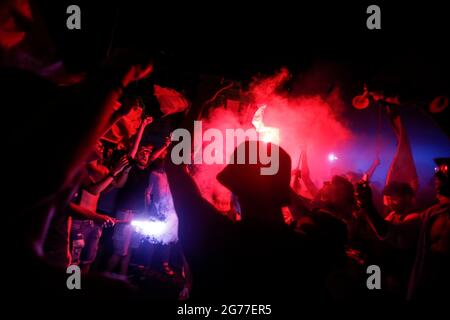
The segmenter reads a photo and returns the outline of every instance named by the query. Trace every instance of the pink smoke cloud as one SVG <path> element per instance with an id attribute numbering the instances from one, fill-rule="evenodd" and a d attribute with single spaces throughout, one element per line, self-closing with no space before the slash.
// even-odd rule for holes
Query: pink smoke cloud
<path id="1" fill-rule="evenodd" d="M 327 180 L 339 164 L 328 162 L 328 155 L 338 146 L 351 138 L 351 133 L 338 118 L 342 105 L 338 89 L 333 90 L 331 94 L 326 97 L 315 95 L 308 96 L 304 94 L 300 96 L 296 96 L 282 89 L 282 85 L 291 77 L 287 69 L 283 69 L 271 77 L 260 79 L 255 79 L 245 94 L 251 96 L 252 104 L 241 104 L 239 108 L 228 108 L 224 106 L 217 107 L 210 111 L 206 119 L 203 119 L 203 130 L 210 128 L 219 129 L 225 138 L 225 130 L 241 128 L 245 130 L 253 127 L 251 121 L 256 110 L 262 105 L 266 105 L 264 116 L 264 125 L 278 128 L 280 133 L 280 146 L 286 150 L 291 156 L 293 170 L 297 165 L 301 149 L 306 148 L 308 152 L 308 160 L 312 179 L 319 187 L 326 178 Z M 230 199 L 230 193 L 216 181 L 216 175 L 225 165 L 204 165 L 197 165 L 194 177 L 204 197 L 217 206 L 224 207 L 224 199 Z M 226 160 L 231 154 L 225 154 Z"/>

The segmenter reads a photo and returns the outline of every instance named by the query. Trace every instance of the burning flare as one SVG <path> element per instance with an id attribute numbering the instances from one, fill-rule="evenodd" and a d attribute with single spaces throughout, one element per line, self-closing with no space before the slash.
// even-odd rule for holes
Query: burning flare
<path id="1" fill-rule="evenodd" d="M 265 126 L 264 121 L 263 123 L 264 111 L 267 106 L 263 105 L 259 108 L 258 108 L 253 117 L 252 122 L 252 123 L 260 137 L 260 140 L 266 143 L 272 143 L 279 144 L 279 131 L 277 128 L 269 127 Z"/>

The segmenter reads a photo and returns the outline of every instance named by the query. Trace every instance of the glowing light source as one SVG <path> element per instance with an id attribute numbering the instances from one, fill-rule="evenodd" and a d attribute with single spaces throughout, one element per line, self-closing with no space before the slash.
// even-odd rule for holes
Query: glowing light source
<path id="1" fill-rule="evenodd" d="M 149 237 L 156 240 L 159 240 L 164 233 L 166 232 L 167 228 L 166 222 L 165 221 L 153 220 L 132 220 L 131 225 L 135 228 L 136 232 Z"/>
<path id="2" fill-rule="evenodd" d="M 337 160 L 338 160 L 338 158 L 334 153 L 330 153 L 328 156 L 328 160 L 329 162 L 333 162 Z"/>
<path id="3" fill-rule="evenodd" d="M 278 134 L 278 130 L 274 128 L 268 127 L 264 127 L 263 129 L 259 131 L 260 138 L 263 142 L 267 143 L 272 142 L 277 142 L 279 137 Z"/>
<path id="4" fill-rule="evenodd" d="M 252 123 L 256 130 L 259 135 L 260 140 L 266 143 L 270 143 L 271 142 L 277 144 L 279 143 L 279 129 L 277 128 L 269 127 L 265 126 L 264 121 L 263 123 L 264 111 L 267 106 L 263 105 L 259 108 L 258 108 L 253 117 L 252 122 Z"/>

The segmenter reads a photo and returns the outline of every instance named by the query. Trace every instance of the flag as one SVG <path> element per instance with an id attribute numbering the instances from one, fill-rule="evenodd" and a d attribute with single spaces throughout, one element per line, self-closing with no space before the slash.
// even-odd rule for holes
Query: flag
<path id="1" fill-rule="evenodd" d="M 160 109 L 163 114 L 166 115 L 172 114 L 186 110 L 188 108 L 189 104 L 188 100 L 180 93 L 173 89 L 159 86 L 160 85 L 154 85 L 154 94 L 158 101 L 160 105 Z"/>
<path id="2" fill-rule="evenodd" d="M 399 115 L 390 112 L 391 123 L 397 138 L 397 149 L 395 155 L 388 172 L 386 180 L 386 185 L 393 181 L 409 183 L 415 192 L 418 188 L 418 177 L 413 157 L 411 148 L 407 134 L 406 129 L 403 124 Z"/>

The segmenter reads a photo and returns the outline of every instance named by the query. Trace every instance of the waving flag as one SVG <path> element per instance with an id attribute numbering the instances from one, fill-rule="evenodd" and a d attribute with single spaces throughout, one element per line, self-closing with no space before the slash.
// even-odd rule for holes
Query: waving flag
<path id="1" fill-rule="evenodd" d="M 418 187 L 418 177 L 409 140 L 405 128 L 398 114 L 394 114 L 390 112 L 391 123 L 397 138 L 397 149 L 386 178 L 386 185 L 389 183 L 394 181 L 399 182 L 408 182 L 415 191 Z"/>
<path id="2" fill-rule="evenodd" d="M 160 109 L 163 114 L 166 115 L 172 114 L 186 110 L 188 108 L 189 104 L 188 100 L 180 93 L 173 89 L 159 86 L 160 85 L 154 85 L 154 94 L 158 101 L 160 105 Z"/>

